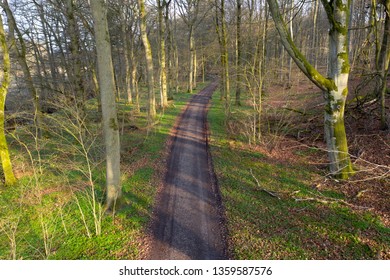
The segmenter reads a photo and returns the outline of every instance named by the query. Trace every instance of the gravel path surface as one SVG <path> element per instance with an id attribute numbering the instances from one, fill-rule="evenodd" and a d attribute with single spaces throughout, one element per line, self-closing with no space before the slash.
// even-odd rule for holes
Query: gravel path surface
<path id="1" fill-rule="evenodd" d="M 222 220 L 220 200 L 213 173 L 211 161 L 208 151 L 207 138 L 207 110 L 210 99 L 218 84 L 214 82 L 192 98 L 173 132 L 174 137 L 168 162 L 165 184 L 160 194 L 155 210 L 155 221 L 151 231 L 151 240 L 149 246 L 148 259 L 226 259 L 226 248 Z"/>

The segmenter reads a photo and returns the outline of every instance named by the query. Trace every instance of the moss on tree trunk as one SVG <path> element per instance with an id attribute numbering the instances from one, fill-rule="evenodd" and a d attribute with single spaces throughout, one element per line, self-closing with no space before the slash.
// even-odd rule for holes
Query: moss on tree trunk
<path id="1" fill-rule="evenodd" d="M 335 177 L 342 179 L 346 179 L 354 173 L 348 150 L 348 147 L 346 134 L 344 120 L 344 116 L 345 98 L 334 102 L 332 98 L 328 98 L 327 103 L 327 108 L 325 111 L 325 122 L 324 127 L 328 153 L 330 164 L 330 173 Z"/>
<path id="2" fill-rule="evenodd" d="M 350 68 L 349 62 L 347 42 L 350 0 L 343 0 L 333 1 L 321 0 L 327 15 L 330 26 L 329 35 L 329 67 L 328 78 L 321 75 L 309 62 L 296 46 L 287 29 L 284 21 L 280 13 L 277 1 L 267 0 L 276 27 L 280 35 L 283 44 L 286 50 L 303 73 L 316 85 L 325 92 L 327 104 L 325 110 L 325 116 L 324 127 L 329 159 L 330 159 L 330 172 L 336 177 L 347 179 L 353 172 L 352 166 L 349 154 L 344 122 L 344 113 L 345 103 L 348 92 L 348 80 Z"/>
<path id="3" fill-rule="evenodd" d="M 0 91 L 0 154 L 3 172 L 5 181 L 5 185 L 12 185 L 16 183 L 16 179 L 13 172 L 12 167 L 10 156 L 5 134 L 5 130 L 4 126 L 5 116 L 4 112 L 5 108 L 5 102 L 8 89 L 10 82 L 10 60 L 8 48 L 1 15 L 0 16 L 0 42 L 1 50 L 3 54 L 3 80 L 1 84 Z"/>

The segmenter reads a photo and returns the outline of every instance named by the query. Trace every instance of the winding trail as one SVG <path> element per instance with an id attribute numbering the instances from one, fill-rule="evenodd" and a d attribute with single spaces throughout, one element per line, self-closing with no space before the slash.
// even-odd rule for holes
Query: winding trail
<path id="1" fill-rule="evenodd" d="M 148 259 L 201 259 L 205 260 L 226 258 L 226 247 L 224 235 L 219 194 L 214 178 L 214 174 L 208 149 L 207 134 L 207 112 L 210 99 L 217 86 L 217 82 L 214 82 L 192 98 L 181 116 L 178 124 L 173 131 L 173 137 L 164 186 L 159 195 L 155 209 L 154 223 L 151 230 L 151 239 L 149 247 Z"/>

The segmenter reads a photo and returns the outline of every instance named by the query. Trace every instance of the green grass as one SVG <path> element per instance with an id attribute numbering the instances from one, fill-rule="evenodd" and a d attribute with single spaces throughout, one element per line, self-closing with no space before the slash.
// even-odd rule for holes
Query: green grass
<path id="1" fill-rule="evenodd" d="M 18 185 L 6 188 L 0 185 L 0 259 L 9 259 L 14 257 L 18 259 L 139 259 L 141 255 L 141 242 L 144 237 L 145 229 L 149 221 L 161 171 L 164 165 L 163 152 L 171 129 L 177 117 L 191 96 L 185 92 L 174 96 L 174 103 L 163 112 L 159 112 L 158 122 L 151 128 L 147 129 L 146 112 L 134 114 L 132 106 L 122 102 L 118 103 L 121 138 L 121 166 L 123 197 L 121 205 L 115 216 L 103 215 L 100 222 L 101 233 L 97 234 L 93 212 L 97 213 L 99 222 L 99 211 L 104 200 L 105 182 L 105 169 L 102 139 L 96 100 L 89 101 L 87 105 L 88 113 L 88 131 L 84 143 L 90 165 L 94 189 L 92 191 L 88 176 L 87 160 L 81 145 L 71 133 L 77 132 L 77 128 L 70 125 L 72 120 L 67 117 L 66 110 L 57 112 L 47 120 L 47 126 L 36 150 L 33 130 L 26 127 L 17 129 L 14 137 L 9 137 L 10 146 L 14 167 L 19 179 Z M 96 203 L 94 208 L 91 193 L 95 193 Z M 68 132 L 59 124 L 64 124 L 70 127 Z M 145 106 L 145 100 L 141 99 L 141 107 Z"/>
<path id="2" fill-rule="evenodd" d="M 378 217 L 366 211 L 356 211 L 336 201 L 344 198 L 341 193 L 333 192 L 326 192 L 319 193 L 310 187 L 310 180 L 315 174 L 310 167 L 293 163 L 281 163 L 257 152 L 252 152 L 250 148 L 245 145 L 239 143 L 237 138 L 230 138 L 224 127 L 224 119 L 223 106 L 218 98 L 213 98 L 213 103 L 209 112 L 209 118 L 211 133 L 211 149 L 216 173 L 218 178 L 227 220 L 227 229 L 229 233 L 229 247 L 232 257 L 236 259 L 363 259 L 390 258 L 390 229 L 381 224 Z M 299 201 L 294 198 L 303 199 L 317 197 L 330 203 L 324 203 L 317 201 Z M 263 190 L 276 193 L 280 199 L 274 197 Z M 260 183 L 259 187 L 252 175 L 250 170 Z"/>

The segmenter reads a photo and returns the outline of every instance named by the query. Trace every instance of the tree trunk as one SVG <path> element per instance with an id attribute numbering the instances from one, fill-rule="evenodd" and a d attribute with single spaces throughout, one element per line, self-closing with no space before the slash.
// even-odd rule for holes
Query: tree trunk
<path id="1" fill-rule="evenodd" d="M 387 123 L 386 108 L 385 99 L 386 101 L 387 83 L 387 79 L 389 68 L 389 63 L 390 57 L 389 53 L 390 49 L 390 40 L 389 36 L 390 30 L 390 0 L 385 0 L 381 3 L 384 4 L 386 17 L 384 26 L 382 43 L 380 49 L 378 61 L 377 65 L 377 69 L 381 78 L 381 84 L 377 93 L 377 94 L 380 99 L 380 106 L 381 122 L 380 120 L 382 130 L 385 130 L 389 128 L 389 124 Z"/>
<path id="2" fill-rule="evenodd" d="M 157 1 L 158 5 L 158 9 L 159 29 L 160 51 L 160 83 L 161 103 L 161 107 L 164 108 L 168 106 L 167 80 L 166 56 L 165 45 L 166 28 L 163 15 L 164 9 L 167 4 L 165 0 L 159 0 Z"/>
<path id="3" fill-rule="evenodd" d="M 198 66 L 197 57 L 197 53 L 196 48 L 194 48 L 193 61 L 193 88 L 196 89 L 197 87 L 197 72 Z"/>
<path id="4" fill-rule="evenodd" d="M 290 0 L 290 5 L 289 10 L 290 8 L 289 15 L 289 29 L 290 35 L 292 40 L 294 40 L 293 23 L 294 14 L 293 13 L 294 4 L 294 0 Z M 288 82 L 288 87 L 291 87 L 292 85 L 291 77 L 292 73 L 292 68 L 293 60 L 291 56 L 289 59 Z"/>
<path id="5" fill-rule="evenodd" d="M 71 44 L 70 42 L 71 62 L 72 72 L 70 76 L 72 85 L 78 120 L 81 125 L 84 125 L 85 118 L 86 114 L 85 105 L 86 99 L 82 74 L 81 70 L 82 68 L 82 63 L 80 55 L 79 31 L 77 23 L 74 12 L 75 6 L 74 0 L 67 0 L 66 5 L 66 12 L 68 23 L 68 30 L 70 38 Z"/>
<path id="6" fill-rule="evenodd" d="M 348 50 L 348 38 L 349 0 L 344 0 L 329 2 L 326 0 L 321 0 L 327 14 L 330 25 L 329 38 L 329 63 L 328 78 L 323 77 L 307 60 L 305 56 L 299 51 L 292 39 L 280 14 L 277 1 L 267 0 L 276 27 L 280 35 L 283 45 L 296 64 L 307 77 L 317 86 L 324 91 L 326 100 L 325 117 L 324 125 L 325 127 L 325 135 L 330 163 L 330 171 L 332 175 L 346 180 L 353 172 L 352 166 L 348 150 L 344 121 L 344 115 L 345 103 L 348 92 L 348 79 L 350 68 Z"/>
<path id="7" fill-rule="evenodd" d="M 188 78 L 188 92 L 191 93 L 192 93 L 194 85 L 193 86 L 194 68 L 194 54 L 195 46 L 194 37 L 193 32 L 194 34 L 193 25 L 192 25 L 188 28 L 190 28 L 189 35 L 189 48 L 190 56 L 189 60 L 190 64 Z"/>
<path id="8" fill-rule="evenodd" d="M 13 171 L 7 143 L 5 133 L 4 123 L 5 121 L 5 104 L 6 96 L 8 92 L 8 88 L 10 83 L 10 60 L 9 53 L 4 30 L 2 18 L 0 13 L 0 43 L 1 51 L 3 55 L 3 80 L 1 84 L 0 91 L 0 154 L 5 183 L 8 186 L 12 185 L 16 183 L 16 179 L 14 175 Z"/>
<path id="9" fill-rule="evenodd" d="M 179 67 L 179 54 L 177 38 L 177 33 L 178 35 L 177 28 L 177 2 L 175 1 L 172 3 L 174 4 L 173 19 L 173 33 L 171 38 L 172 42 L 173 50 L 173 60 L 175 72 L 174 71 L 175 93 L 178 94 L 180 90 Z"/>
<path id="10" fill-rule="evenodd" d="M 170 25 L 170 4 L 170 0 L 165 7 L 164 23 L 166 28 L 166 33 L 167 33 L 166 37 L 167 47 L 166 61 L 168 65 L 167 70 L 167 90 L 168 100 L 173 100 L 172 90 L 173 80 L 173 76 L 174 70 L 172 54 L 173 54 L 173 34 L 172 29 Z"/>
<path id="11" fill-rule="evenodd" d="M 126 11 L 119 11 L 121 15 L 121 29 L 123 44 L 123 50 L 124 72 L 124 93 L 125 93 L 128 104 L 133 104 L 132 95 L 131 79 L 130 60 L 129 42 L 127 28 L 127 18 L 125 12 Z"/>
<path id="12" fill-rule="evenodd" d="M 131 90 L 134 95 L 134 99 L 133 101 L 135 106 L 134 110 L 138 113 L 140 112 L 139 93 L 138 81 L 137 74 L 137 63 L 138 63 L 135 57 L 134 50 L 134 40 L 132 40 L 131 45 L 130 51 L 131 63 Z"/>
<path id="13" fill-rule="evenodd" d="M 41 110 L 39 95 L 35 87 L 31 73 L 29 68 L 27 64 L 26 54 L 27 50 L 22 34 L 18 28 L 16 22 L 7 0 L 4 0 L 1 4 L 6 13 L 8 19 L 8 23 L 10 31 L 9 33 L 11 41 L 11 46 L 14 46 L 19 64 L 21 65 L 23 73 L 25 78 L 26 84 L 31 96 L 33 104 L 34 112 L 34 122 L 37 129 L 37 133 L 40 138 L 41 134 L 42 114 Z M 17 35 L 19 44 L 20 44 L 20 50 L 18 47 L 14 35 L 14 31 Z"/>
<path id="14" fill-rule="evenodd" d="M 138 0 L 139 8 L 139 12 L 140 28 L 141 36 L 145 52 L 145 56 L 147 67 L 147 73 L 148 95 L 148 120 L 149 124 L 153 123 L 156 117 L 156 105 L 154 89 L 154 80 L 152 51 L 150 43 L 147 35 L 146 24 L 146 18 L 145 5 L 144 0 Z"/>
<path id="15" fill-rule="evenodd" d="M 111 45 L 109 40 L 110 36 L 108 31 L 106 2 L 103 0 L 96 0 L 90 2 L 94 24 L 98 69 L 98 76 L 101 100 L 103 129 L 105 143 L 106 161 L 106 184 L 107 188 L 106 209 L 114 210 L 116 205 L 117 200 L 121 195 L 120 172 L 120 150 L 119 127 L 117 117 L 115 98 L 115 90 L 114 73 L 111 52 Z"/>
<path id="16" fill-rule="evenodd" d="M 266 68 L 266 47 L 268 32 L 267 34 L 268 25 L 268 21 L 269 17 L 267 5 L 264 2 L 264 22 L 262 28 L 261 40 L 262 46 L 260 51 L 259 64 L 259 82 L 258 97 L 259 101 L 258 108 L 258 114 L 257 118 L 258 124 L 258 139 L 260 142 L 262 135 L 262 126 L 263 92 L 263 88 L 265 76 Z"/>
<path id="17" fill-rule="evenodd" d="M 222 45 L 223 52 L 222 56 L 223 56 L 224 63 L 223 64 L 224 70 L 225 86 L 224 84 L 225 90 L 225 114 L 228 115 L 230 114 L 230 88 L 229 67 L 229 60 L 228 56 L 227 39 L 227 29 L 226 25 L 225 8 L 225 0 L 221 0 L 221 13 L 222 41 L 223 47 Z"/>
<path id="18" fill-rule="evenodd" d="M 315 0 L 314 7 L 313 16 L 313 20 L 312 47 L 311 51 L 312 53 L 312 60 L 314 64 L 314 67 L 317 68 L 318 45 L 318 36 L 317 34 L 318 30 L 317 23 L 318 19 L 319 1 L 321 0 Z"/>
<path id="19" fill-rule="evenodd" d="M 225 0 L 221 0 L 219 6 L 216 0 L 216 29 L 219 39 L 220 48 L 221 54 L 221 60 L 223 88 L 223 97 L 225 101 L 225 115 L 229 117 L 230 111 L 230 91 L 229 68 L 229 62 L 227 44 L 227 30 L 226 26 L 225 7 Z"/>
<path id="20" fill-rule="evenodd" d="M 205 83 L 206 71 L 206 58 L 203 52 L 202 55 L 202 82 Z M 204 50 L 203 51 L 204 53 Z"/>
<path id="21" fill-rule="evenodd" d="M 334 89 L 328 89 L 325 93 L 326 102 L 325 117 L 325 134 L 330 162 L 330 172 L 334 175 L 346 180 L 353 171 L 349 155 L 344 122 L 344 114 L 346 98 L 348 93 L 348 80 L 350 68 L 348 56 L 348 45 L 349 1 L 346 0 L 332 6 L 325 1 L 325 8 L 327 12 L 329 21 L 331 25 L 329 33 L 329 61 L 328 76 L 335 84 Z"/>
<path id="22" fill-rule="evenodd" d="M 242 49 L 241 32 L 241 28 L 242 6 L 242 0 L 237 0 L 236 5 L 237 3 L 237 9 L 236 30 L 236 87 L 235 104 L 238 106 L 242 105 L 241 104 L 241 76 L 242 60 Z"/>

